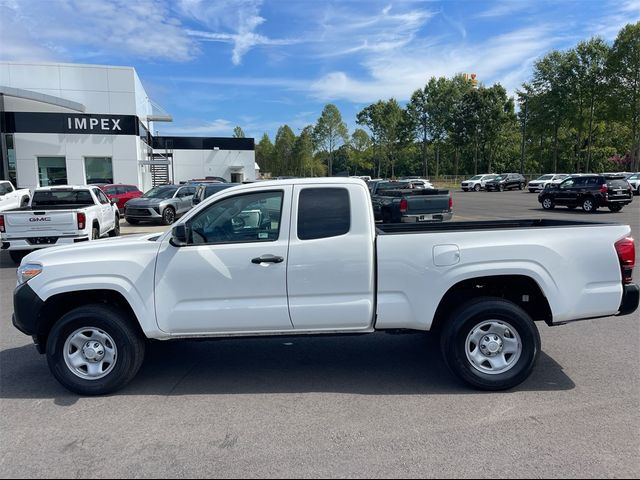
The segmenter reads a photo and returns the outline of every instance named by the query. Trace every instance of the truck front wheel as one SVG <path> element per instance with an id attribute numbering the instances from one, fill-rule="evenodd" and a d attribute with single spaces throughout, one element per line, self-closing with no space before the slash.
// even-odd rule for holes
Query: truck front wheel
<path id="1" fill-rule="evenodd" d="M 441 346 L 444 359 L 450 370 L 463 381 L 477 389 L 486 390 L 504 390 L 512 388 L 523 382 L 531 373 L 539 354 L 541 343 L 538 329 L 529 315 L 515 303 L 498 298 L 486 297 L 471 301 L 454 312 L 441 333 Z"/>
<path id="2" fill-rule="evenodd" d="M 79 307 L 64 315 L 54 326 L 47 340 L 47 359 L 50 370 L 57 380 L 67 389 L 81 395 L 104 395 L 118 390 L 131 381 L 138 371 L 144 359 L 145 341 L 122 311 L 109 306 L 96 304 Z"/>

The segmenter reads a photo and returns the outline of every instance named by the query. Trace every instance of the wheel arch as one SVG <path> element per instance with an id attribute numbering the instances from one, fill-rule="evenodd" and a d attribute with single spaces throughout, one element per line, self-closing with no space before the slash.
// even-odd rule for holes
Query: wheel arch
<path id="1" fill-rule="evenodd" d="M 461 280 L 450 288 L 442 298 L 436 310 L 430 330 L 437 331 L 448 321 L 449 317 L 460 305 L 481 297 L 490 297 L 501 298 L 511 301 L 527 312 L 534 321 L 544 321 L 548 324 L 552 323 L 553 317 L 552 310 L 548 300 L 542 289 L 536 280 L 526 275 L 511 274 L 513 275 L 493 275 Z"/>

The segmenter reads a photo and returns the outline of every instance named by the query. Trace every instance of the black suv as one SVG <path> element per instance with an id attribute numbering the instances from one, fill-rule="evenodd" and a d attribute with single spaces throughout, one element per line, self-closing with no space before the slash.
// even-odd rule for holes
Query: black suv
<path id="1" fill-rule="evenodd" d="M 519 174 L 515 173 L 507 173 L 499 175 L 493 179 L 486 182 L 485 185 L 485 191 L 499 191 L 508 190 L 516 188 L 520 190 L 524 188 L 526 181 L 525 177 Z"/>
<path id="2" fill-rule="evenodd" d="M 570 209 L 574 209 L 579 206 L 587 213 L 595 212 L 600 207 L 607 207 L 613 212 L 618 212 L 626 205 L 630 204 L 633 198 L 632 189 L 623 175 L 606 175 L 589 174 L 570 177 L 558 185 L 550 185 L 539 194 L 538 200 L 544 209 L 551 210 L 557 205 L 564 205 Z"/>

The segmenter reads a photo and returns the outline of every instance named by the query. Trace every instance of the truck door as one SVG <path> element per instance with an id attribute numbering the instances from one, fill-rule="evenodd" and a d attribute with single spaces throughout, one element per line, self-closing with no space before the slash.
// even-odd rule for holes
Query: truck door
<path id="1" fill-rule="evenodd" d="M 355 185 L 310 184 L 295 186 L 287 274 L 290 316 L 295 329 L 331 330 L 366 329 L 372 326 L 374 311 L 374 250 L 373 217 L 371 211 L 369 194 L 365 186 Z"/>
<path id="2" fill-rule="evenodd" d="M 180 247 L 171 245 L 169 238 L 165 239 L 158 255 L 155 278 L 155 301 L 158 326 L 163 331 L 178 335 L 278 331 L 292 330 L 287 301 L 286 267 L 287 263 L 291 209 L 292 186 L 286 185 L 252 190 L 218 200 L 195 214 L 184 223 L 187 229 L 187 245 Z"/>

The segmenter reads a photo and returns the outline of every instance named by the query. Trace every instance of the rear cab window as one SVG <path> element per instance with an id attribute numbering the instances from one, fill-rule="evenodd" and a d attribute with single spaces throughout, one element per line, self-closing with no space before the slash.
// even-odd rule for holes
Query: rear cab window
<path id="1" fill-rule="evenodd" d="M 90 190 L 61 190 L 39 191 L 35 191 L 31 206 L 35 208 L 40 208 L 64 206 L 69 207 L 94 205 L 94 201 L 89 191 Z"/>
<path id="2" fill-rule="evenodd" d="M 347 234 L 351 227 L 351 212 L 349 194 L 348 190 L 343 188 L 306 188 L 300 191 L 298 206 L 297 237 L 301 240 L 307 240 L 327 238 Z"/>

